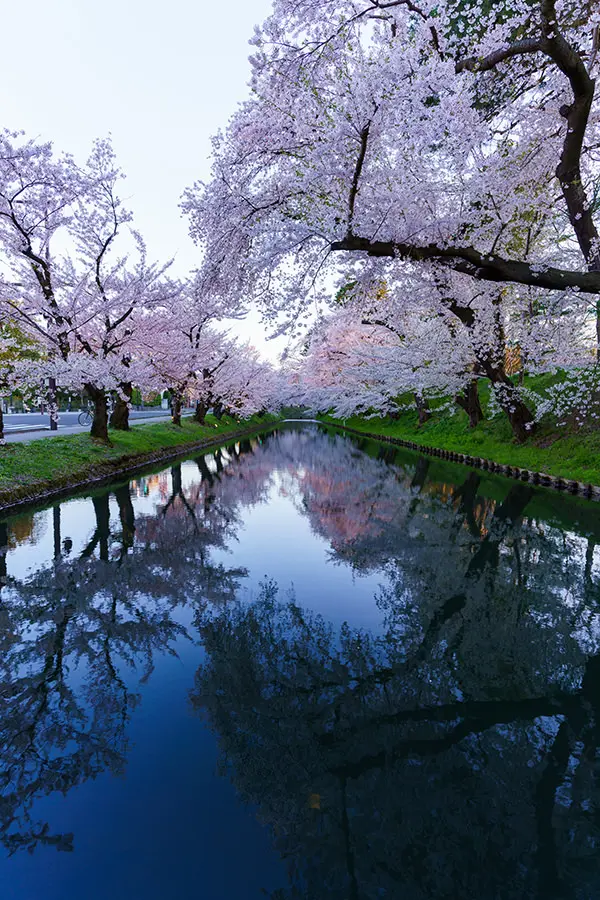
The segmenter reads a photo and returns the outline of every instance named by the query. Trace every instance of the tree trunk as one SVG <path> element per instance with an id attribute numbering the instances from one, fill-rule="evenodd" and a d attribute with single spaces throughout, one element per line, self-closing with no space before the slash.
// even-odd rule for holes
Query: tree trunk
<path id="1" fill-rule="evenodd" d="M 178 427 L 181 427 L 182 398 L 181 394 L 173 393 L 172 398 L 171 404 L 172 412 L 172 424 Z"/>
<path id="2" fill-rule="evenodd" d="M 58 406 L 56 382 L 55 378 L 49 378 L 47 395 L 48 403 L 48 411 L 50 419 L 50 430 L 55 431 L 58 429 Z"/>
<path id="3" fill-rule="evenodd" d="M 482 364 L 486 375 L 497 389 L 497 398 L 500 405 L 508 417 L 516 441 L 522 443 L 535 432 L 535 422 L 533 414 L 522 400 L 518 389 L 506 374 L 503 368 L 495 365 L 491 361 L 487 361 Z"/>
<path id="4" fill-rule="evenodd" d="M 193 417 L 194 421 L 201 425 L 205 425 L 205 418 L 209 408 L 208 404 L 204 401 L 199 400 L 196 404 L 194 415 Z"/>
<path id="5" fill-rule="evenodd" d="M 214 481 L 214 477 L 207 464 L 205 455 L 200 455 L 202 456 L 197 457 L 196 461 L 203 483 L 205 482 L 209 485 L 212 485 Z"/>
<path id="6" fill-rule="evenodd" d="M 431 418 L 431 413 L 427 399 L 415 392 L 414 397 L 418 415 L 418 422 L 420 426 L 426 423 Z"/>
<path id="7" fill-rule="evenodd" d="M 218 420 L 222 419 L 224 412 L 224 407 L 221 402 L 217 400 L 214 404 L 214 415 Z"/>
<path id="8" fill-rule="evenodd" d="M 501 295 L 499 294 L 495 304 L 496 310 L 495 328 L 496 332 L 495 339 L 497 350 L 495 355 L 491 353 L 483 359 L 477 358 L 477 369 L 482 372 L 490 379 L 491 383 L 499 389 L 497 394 L 500 405 L 508 417 L 515 439 L 521 443 L 534 432 L 535 426 L 533 414 L 523 402 L 517 389 L 506 373 L 503 361 L 506 345 L 504 337 L 504 331 L 500 314 Z M 469 307 L 462 307 L 453 298 L 446 303 L 448 307 L 468 329 L 473 329 L 475 322 L 475 312 Z"/>
<path id="9" fill-rule="evenodd" d="M 60 560 L 62 548 L 61 535 L 61 508 L 59 504 L 53 507 L 53 532 L 54 554 L 54 560 L 56 561 Z"/>
<path id="10" fill-rule="evenodd" d="M 510 401 L 511 409 L 505 409 L 515 438 L 519 443 L 523 443 L 535 431 L 535 423 L 532 415 L 527 406 L 519 400 L 514 403 Z"/>
<path id="11" fill-rule="evenodd" d="M 476 427 L 483 419 L 483 414 L 479 398 L 477 379 L 472 379 L 468 384 L 465 390 L 454 398 L 456 402 L 467 414 L 469 418 L 469 426 L 472 428 Z"/>
<path id="12" fill-rule="evenodd" d="M 97 527 L 97 532 L 99 547 L 99 556 L 102 561 L 109 561 L 110 522 L 109 493 L 105 493 L 99 497 L 92 498 L 95 512 Z"/>
<path id="13" fill-rule="evenodd" d="M 100 550 L 100 559 L 104 561 L 109 561 L 110 523 L 110 515 L 109 494 L 105 493 L 92 499 L 95 513 L 96 523 L 96 527 L 93 536 L 81 553 L 81 558 L 83 559 L 92 557 L 97 546 L 99 546 Z"/>
<path id="14" fill-rule="evenodd" d="M 134 543 L 135 531 L 135 515 L 128 483 L 127 483 L 115 489 L 114 495 L 118 505 L 122 532 L 122 546 L 121 559 L 125 556 Z"/>
<path id="15" fill-rule="evenodd" d="M 410 487 L 411 491 L 417 490 L 420 491 L 423 487 L 426 481 L 430 465 L 430 461 L 428 457 L 424 456 L 419 456 L 416 463 L 415 473 L 411 482 Z"/>
<path id="16" fill-rule="evenodd" d="M 2 405 L 0 401 L 0 446 L 5 446 L 4 423 Z"/>
<path id="17" fill-rule="evenodd" d="M 8 525 L 4 522 L 0 522 L 0 593 L 7 580 L 7 563 L 8 541 Z"/>
<path id="18" fill-rule="evenodd" d="M 133 387 L 132 382 L 120 383 L 121 390 L 127 399 L 123 400 L 121 396 L 117 397 L 110 419 L 110 427 L 114 429 L 126 431 L 130 430 L 129 421 L 129 414 L 130 410 L 129 405 L 133 391 Z"/>
<path id="19" fill-rule="evenodd" d="M 481 476 L 475 472 L 470 472 L 464 483 L 453 492 L 453 499 L 459 500 L 459 504 L 455 522 L 456 528 L 455 535 L 465 521 L 471 535 L 478 539 L 482 538 L 481 528 L 477 522 L 475 512 L 475 508 L 480 484 L 481 480 Z"/>
<path id="20" fill-rule="evenodd" d="M 93 438 L 109 444 L 107 398 L 104 389 L 100 389 L 93 385 L 87 384 L 86 389 L 94 404 L 94 408 L 93 419 L 90 433 Z"/>

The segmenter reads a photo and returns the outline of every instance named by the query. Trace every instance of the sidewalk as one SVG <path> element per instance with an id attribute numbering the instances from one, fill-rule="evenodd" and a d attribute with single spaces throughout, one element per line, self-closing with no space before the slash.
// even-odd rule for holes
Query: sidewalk
<path id="1" fill-rule="evenodd" d="M 19 443 L 42 439 L 89 432 L 90 426 L 73 425 L 60 427 L 55 431 L 51 431 L 48 425 L 38 425 L 26 426 L 20 425 L 13 428 L 5 428 L 5 439 L 7 443 Z M 162 411 L 161 414 L 154 414 L 139 416 L 131 420 L 132 427 L 148 422 L 157 423 L 171 421 L 171 415 Z M 190 415 L 192 412 L 184 412 L 183 416 Z"/>

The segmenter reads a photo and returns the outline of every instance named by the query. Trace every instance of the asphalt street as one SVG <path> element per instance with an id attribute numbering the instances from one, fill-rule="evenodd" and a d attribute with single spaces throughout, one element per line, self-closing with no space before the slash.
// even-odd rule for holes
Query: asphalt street
<path id="1" fill-rule="evenodd" d="M 23 442 L 37 439 L 84 432 L 89 431 L 89 425 L 81 426 L 77 422 L 80 410 L 72 412 L 61 412 L 59 416 L 59 427 L 57 431 L 49 431 L 49 417 L 38 412 L 15 414 L 4 414 L 5 438 L 7 442 Z M 160 409 L 151 409 L 147 410 L 133 410 L 130 415 L 130 420 L 139 422 L 149 420 L 157 422 L 170 420 L 170 412 Z"/>

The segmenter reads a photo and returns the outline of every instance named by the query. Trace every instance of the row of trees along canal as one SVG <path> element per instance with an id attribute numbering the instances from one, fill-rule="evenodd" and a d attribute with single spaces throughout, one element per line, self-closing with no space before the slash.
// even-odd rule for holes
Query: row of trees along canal
<path id="1" fill-rule="evenodd" d="M 0 247 L 2 258 L 0 293 L 0 396 L 17 389 L 48 405 L 56 422 L 58 391 L 85 392 L 93 404 L 92 436 L 108 441 L 108 396 L 114 397 L 110 426 L 127 431 L 133 386 L 146 393 L 170 391 L 173 422 L 179 426 L 184 398 L 195 402 L 195 418 L 202 424 L 209 409 L 246 416 L 275 405 L 280 390 L 278 374 L 258 356 L 256 349 L 231 337 L 218 323 L 225 318 L 239 317 L 244 311 L 240 303 L 226 304 L 214 298 L 198 274 L 182 280 L 170 275 L 171 263 L 149 262 L 143 240 L 118 192 L 122 177 L 110 141 L 97 141 L 86 164 L 80 168 L 70 156 L 56 154 L 50 144 L 31 141 L 6 131 L 0 135 Z M 2 413 L 0 409 L 0 440 L 2 436 Z"/>
<path id="2" fill-rule="evenodd" d="M 148 261 L 144 244 L 117 192 L 120 176 L 109 142 L 98 141 L 85 167 L 41 144 L 5 132 L 0 157 L 0 237 L 4 259 L 0 313 L 6 345 L 15 326 L 42 349 L 37 359 L 2 367 L 2 381 L 85 388 L 95 403 L 93 434 L 106 440 L 106 392 L 119 397 L 112 424 L 125 428 L 132 385 L 172 390 L 175 414 L 185 393 L 197 400 L 199 420 L 215 402 L 242 413 L 268 406 L 288 391 L 250 349 L 231 342 L 214 324 L 256 304 L 275 328 L 301 344 L 290 374 L 294 399 L 344 415 L 373 408 L 397 414 L 408 396 L 426 420 L 432 398 L 450 398 L 465 410 L 473 427 L 481 420 L 480 379 L 492 384 L 492 409 L 507 416 L 516 440 L 523 441 L 545 415 L 578 423 L 597 417 L 600 392 L 600 239 L 598 230 L 600 121 L 595 78 L 599 57 L 599 10 L 593 0 L 453 0 L 413 2 L 402 0 L 275 0 L 273 12 L 253 38 L 252 93 L 214 143 L 214 176 L 184 192 L 183 208 L 202 254 L 200 269 L 187 281 L 169 277 L 169 266 Z M 543 392 L 532 389 L 524 374 L 546 374 Z"/>

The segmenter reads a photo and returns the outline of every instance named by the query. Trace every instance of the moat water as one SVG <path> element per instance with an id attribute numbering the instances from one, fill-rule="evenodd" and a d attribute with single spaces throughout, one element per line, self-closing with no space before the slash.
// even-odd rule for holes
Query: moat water
<path id="1" fill-rule="evenodd" d="M 299 900 L 596 898 L 600 891 L 600 506 L 309 425 L 283 427 L 57 505 L 0 522 L 0 900 Z"/>

